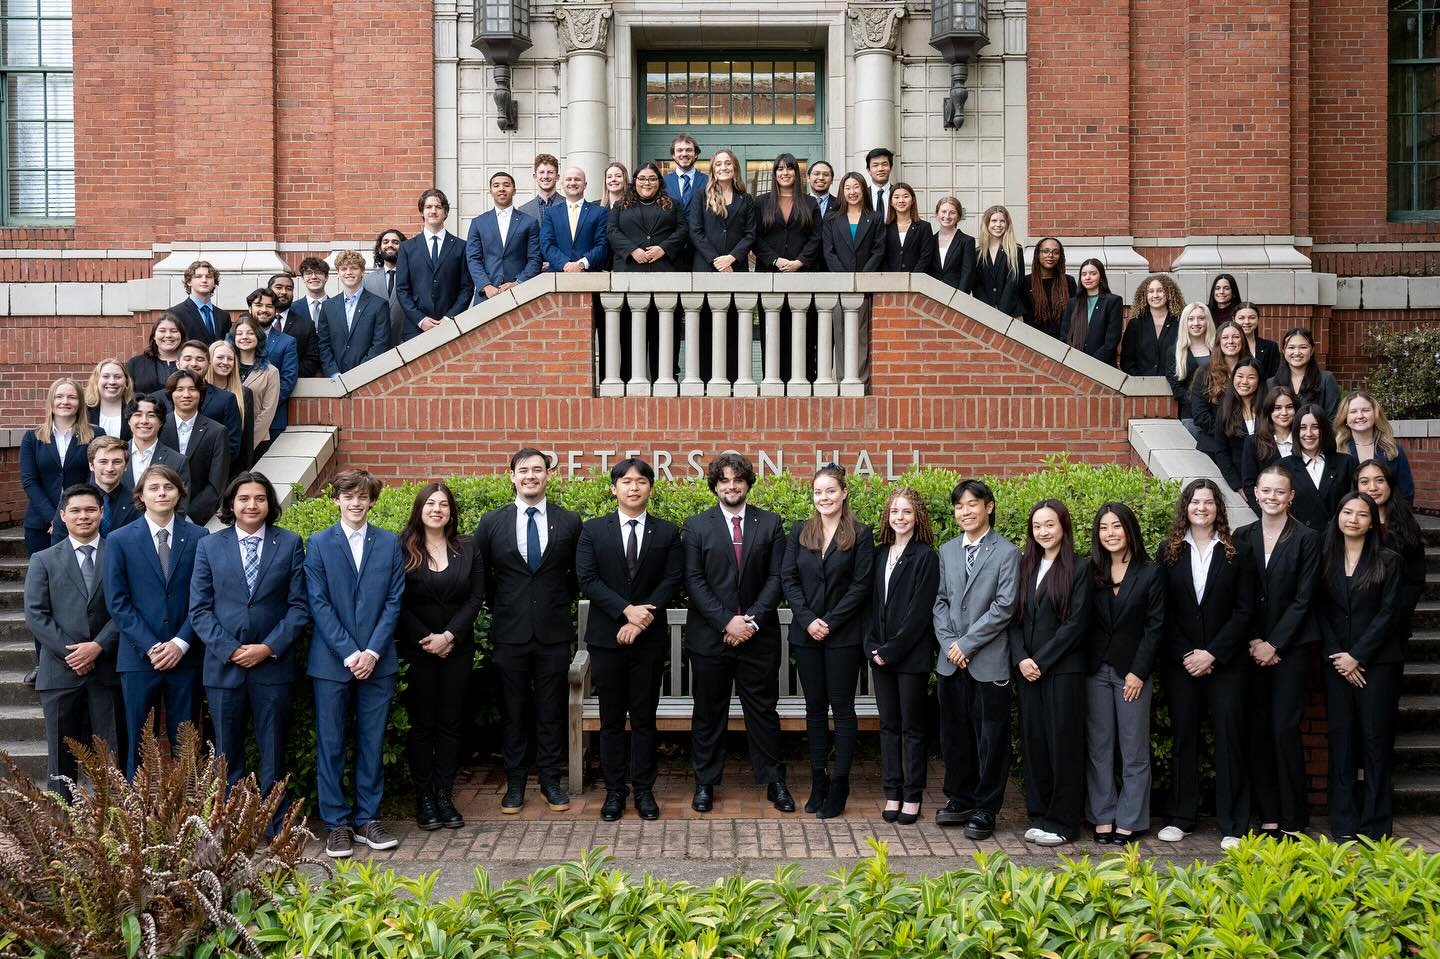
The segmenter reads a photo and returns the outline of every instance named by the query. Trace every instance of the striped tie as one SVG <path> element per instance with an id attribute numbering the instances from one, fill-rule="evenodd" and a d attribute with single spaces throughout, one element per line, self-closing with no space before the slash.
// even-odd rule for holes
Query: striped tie
<path id="1" fill-rule="evenodd" d="M 258 578 L 258 552 L 260 537 L 256 536 L 248 536 L 241 539 L 241 544 L 244 550 L 244 573 L 248 590 L 253 596 Z"/>

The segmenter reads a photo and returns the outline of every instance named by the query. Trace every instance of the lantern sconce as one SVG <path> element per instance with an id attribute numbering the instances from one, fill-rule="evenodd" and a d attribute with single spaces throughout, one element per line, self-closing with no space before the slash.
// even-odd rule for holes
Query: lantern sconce
<path id="1" fill-rule="evenodd" d="M 932 0 L 932 31 L 930 43 L 951 65 L 950 91 L 944 102 L 943 114 L 944 128 L 948 130 L 960 129 L 964 123 L 964 107 L 969 95 L 966 84 L 971 62 L 977 58 L 979 50 L 987 44 L 987 0 Z"/>
<path id="2" fill-rule="evenodd" d="M 494 67 L 494 88 L 492 96 L 499 112 L 497 124 L 501 131 L 515 131 L 518 127 L 518 107 L 511 89 L 511 68 L 523 52 L 531 46 L 530 27 L 531 14 L 530 0 L 474 0 L 474 34 L 471 45 L 479 50 Z"/>

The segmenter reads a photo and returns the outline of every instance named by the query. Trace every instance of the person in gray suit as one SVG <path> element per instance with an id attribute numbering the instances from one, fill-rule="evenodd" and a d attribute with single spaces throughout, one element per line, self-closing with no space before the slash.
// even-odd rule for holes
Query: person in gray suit
<path id="1" fill-rule="evenodd" d="M 47 739 L 49 789 L 69 800 L 73 798 L 64 780 L 76 780 L 78 763 L 64 742 L 68 737 L 89 745 L 92 735 L 101 738 L 113 752 L 117 750 L 116 724 L 118 689 L 115 659 L 119 633 L 109 614 L 100 575 L 106 547 L 100 533 L 104 496 L 92 483 L 71 485 L 62 493 L 60 514 L 70 533 L 64 540 L 31 556 L 24 586 L 24 602 L 26 626 L 42 646 L 35 685 L 41 699 Z"/>
<path id="2" fill-rule="evenodd" d="M 955 518 L 963 533 L 940 548 L 940 584 L 934 607 L 935 633 L 939 647 L 937 696 L 947 804 L 936 812 L 936 823 L 942 826 L 963 825 L 966 838 L 985 839 L 992 836 L 1010 768 L 1010 672 L 1007 642 L 1008 627 L 1018 608 L 1020 552 L 992 529 L 996 498 L 986 483 L 972 478 L 958 482 L 950 494 Z"/>
<path id="3" fill-rule="evenodd" d="M 407 238 L 401 230 L 390 228 L 377 235 L 373 252 L 374 269 L 364 275 L 362 288 L 388 301 L 391 327 L 391 344 L 402 342 L 405 322 L 405 312 L 399 298 L 397 263 L 400 246 Z"/>

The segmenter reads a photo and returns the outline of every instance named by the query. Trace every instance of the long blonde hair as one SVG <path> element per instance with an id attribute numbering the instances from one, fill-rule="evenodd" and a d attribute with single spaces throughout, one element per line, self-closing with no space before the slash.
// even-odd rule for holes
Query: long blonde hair
<path id="1" fill-rule="evenodd" d="M 128 407 L 134 398 L 134 390 L 133 381 L 127 368 L 117 357 L 106 357 L 95 364 L 85 386 L 82 400 L 84 407 L 98 407 L 101 401 L 99 380 L 103 368 L 108 365 L 116 365 L 124 375 L 125 385 L 120 398 L 121 407 Z"/>
<path id="2" fill-rule="evenodd" d="M 1355 390 L 1344 397 L 1339 406 L 1334 422 L 1334 430 L 1337 447 L 1346 447 L 1352 440 L 1351 430 L 1348 426 L 1348 413 L 1352 402 L 1356 399 L 1363 399 L 1371 404 L 1374 418 L 1374 435 L 1376 449 L 1382 453 L 1388 462 L 1397 458 L 1399 447 L 1392 428 L 1379 402 L 1372 393 L 1366 390 Z"/>
<path id="3" fill-rule="evenodd" d="M 723 153 L 731 158 L 733 174 L 731 184 L 734 193 L 743 194 L 747 192 L 737 155 L 730 148 L 721 148 L 714 151 L 711 158 L 711 174 L 708 180 L 705 192 L 706 204 L 709 211 L 724 220 L 728 215 L 723 192 L 713 173 L 715 159 Z"/>
<path id="4" fill-rule="evenodd" d="M 993 214 L 1000 213 L 1005 217 L 1006 229 L 1000 240 L 1000 247 L 1007 259 L 1007 264 L 1012 275 L 1018 278 L 1020 267 L 1020 255 L 1013 224 L 1013 218 L 1006 207 L 1002 205 L 995 205 L 986 209 L 980 221 L 980 234 L 983 240 L 980 244 L 979 256 L 981 260 L 988 260 L 993 263 L 994 258 L 991 253 L 991 236 L 988 225 Z"/>
<path id="5" fill-rule="evenodd" d="M 1215 352 L 1216 330 L 1210 310 L 1206 305 L 1197 301 L 1185 305 L 1180 315 L 1180 330 L 1177 336 L 1174 360 L 1174 375 L 1179 380 L 1185 380 L 1187 373 L 1187 362 L 1190 351 L 1191 338 L 1188 329 L 1188 318 L 1197 308 L 1204 314 L 1206 325 L 1203 339 L 1212 356 Z"/>
<path id="6" fill-rule="evenodd" d="M 53 407 L 56 394 L 61 386 L 68 385 L 74 389 L 77 400 L 76 420 L 72 428 L 75 441 L 87 445 L 95 434 L 83 407 L 84 391 L 78 381 L 69 377 L 62 377 L 53 381 L 47 392 L 45 402 L 45 416 L 35 431 L 38 441 L 47 444 L 53 442 Z"/>
<path id="7" fill-rule="evenodd" d="M 228 341 L 218 340 L 210 344 L 208 349 L 209 365 L 206 374 L 207 384 L 227 390 L 235 397 L 240 415 L 243 419 L 245 411 L 244 389 L 239 373 L 240 360 L 238 352 Z M 227 377 L 220 377 L 216 372 L 214 360 L 218 348 L 228 348 L 236 361 Z"/>

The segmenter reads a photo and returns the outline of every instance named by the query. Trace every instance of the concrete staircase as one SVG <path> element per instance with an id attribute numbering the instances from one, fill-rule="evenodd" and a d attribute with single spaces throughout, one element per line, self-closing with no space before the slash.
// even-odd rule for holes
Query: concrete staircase
<path id="1" fill-rule="evenodd" d="M 1420 520 L 1426 540 L 1427 574 L 1426 586 L 1415 614 L 1402 687 L 1395 752 L 1395 802 L 1397 811 L 1434 814 L 1440 813 L 1440 518 L 1421 516 Z"/>
<path id="2" fill-rule="evenodd" d="M 38 696 L 32 688 L 21 681 L 34 664 L 33 641 L 25 627 L 23 607 L 23 585 L 27 564 L 22 529 L 0 529 L 0 750 L 14 758 L 23 772 L 41 781 L 46 776 L 47 754 L 43 718 Z"/>

